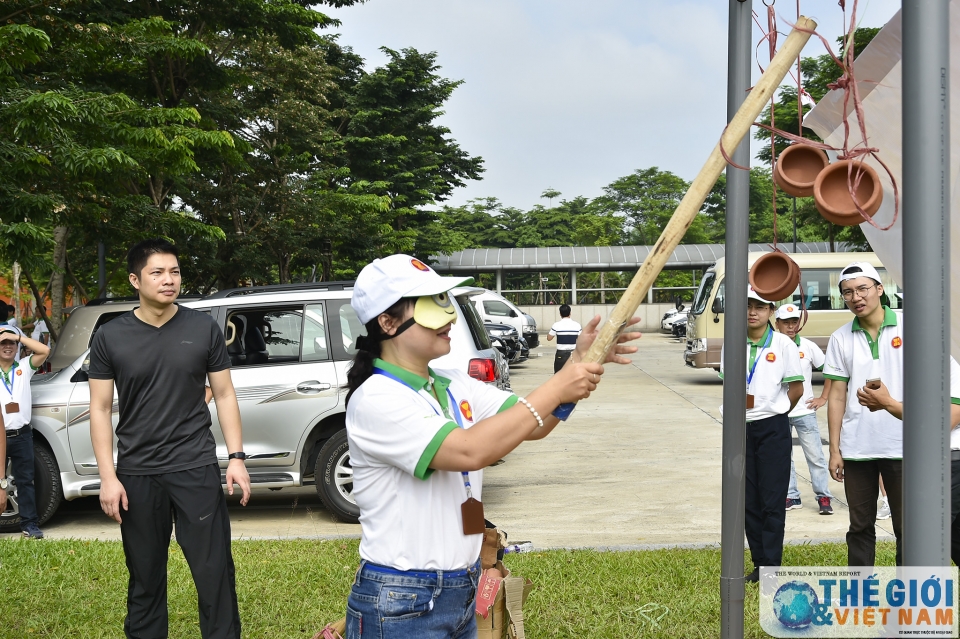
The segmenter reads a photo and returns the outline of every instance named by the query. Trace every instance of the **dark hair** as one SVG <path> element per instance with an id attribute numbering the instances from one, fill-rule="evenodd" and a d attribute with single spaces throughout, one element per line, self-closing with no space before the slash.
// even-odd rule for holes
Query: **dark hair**
<path id="1" fill-rule="evenodd" d="M 10 310 L 14 308 L 9 306 L 0 299 L 0 322 L 6 322 L 10 315 Z"/>
<path id="2" fill-rule="evenodd" d="M 571 307 L 566 304 L 562 304 L 559 308 L 559 315 L 563 318 L 569 317 L 571 313 Z"/>
<path id="3" fill-rule="evenodd" d="M 345 401 L 345 406 L 348 404 L 354 393 L 373 373 L 373 361 L 381 356 L 381 344 L 387 337 L 383 332 L 379 323 L 379 315 L 365 324 L 366 334 L 357 338 L 356 343 L 357 350 L 350 368 L 347 373 L 348 391 Z M 416 301 L 408 298 L 402 298 L 382 313 L 397 320 L 401 320 L 407 308 Z"/>
<path id="4" fill-rule="evenodd" d="M 156 254 L 167 254 L 172 255 L 179 260 L 179 253 L 177 247 L 162 238 L 151 238 L 140 242 L 131 247 L 127 255 L 128 273 L 134 274 L 140 279 L 141 273 L 151 255 Z"/>

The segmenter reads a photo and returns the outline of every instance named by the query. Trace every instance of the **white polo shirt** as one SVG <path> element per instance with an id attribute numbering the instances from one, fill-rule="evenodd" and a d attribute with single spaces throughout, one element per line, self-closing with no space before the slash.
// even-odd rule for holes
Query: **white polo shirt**
<path id="1" fill-rule="evenodd" d="M 860 325 L 858 317 L 832 333 L 829 341 L 824 368 L 824 378 L 847 382 L 847 395 L 840 436 L 840 452 L 843 459 L 862 460 L 886 458 L 902 459 L 902 422 L 885 410 L 871 412 L 859 403 L 856 391 L 864 386 L 867 379 L 878 375 L 893 399 L 903 401 L 903 322 L 901 316 L 884 306 L 885 315 L 876 342 Z"/>
<path id="2" fill-rule="evenodd" d="M 557 351 L 575 351 L 577 339 L 582 330 L 581 324 L 567 317 L 553 324 L 548 334 L 557 338 Z"/>
<path id="3" fill-rule="evenodd" d="M 803 394 L 794 409 L 789 413 L 789 417 L 793 418 L 815 413 L 815 411 L 807 407 L 807 402 L 813 399 L 812 378 L 812 371 L 821 369 L 825 362 L 825 356 L 822 350 L 812 341 L 798 335 L 793 340 L 799 352 L 801 369 L 804 377 L 803 386 Z"/>
<path id="4" fill-rule="evenodd" d="M 0 369 L 0 408 L 3 412 L 4 425 L 6 431 L 17 430 L 30 423 L 31 417 L 32 401 L 30 387 L 30 381 L 36 371 L 32 364 L 32 356 L 14 362 L 9 373 L 4 373 Z M 19 407 L 19 413 L 6 413 L 6 405 L 11 402 L 17 403 Z"/>
<path id="5" fill-rule="evenodd" d="M 951 356 L 950 363 L 951 387 L 951 404 L 960 405 L 960 364 Z M 952 429 L 950 435 L 950 444 L 952 450 L 960 450 L 960 426 Z"/>
<path id="6" fill-rule="evenodd" d="M 754 372 L 747 387 L 747 393 L 754 395 L 754 408 L 746 410 L 746 421 L 750 422 L 788 413 L 790 409 L 790 402 L 788 394 L 789 383 L 803 380 L 798 350 L 793 342 L 783 334 L 774 331 L 768 326 L 764 334 L 757 343 L 747 340 L 747 375 L 753 368 Z M 720 377 L 723 378 L 724 352 L 722 347 Z M 721 415 L 724 407 L 720 405 Z"/>
<path id="7" fill-rule="evenodd" d="M 362 532 L 360 556 L 368 561 L 402 570 L 458 570 L 472 565 L 479 557 L 482 535 L 464 535 L 460 506 L 467 497 L 461 472 L 435 471 L 428 467 L 445 437 L 457 427 L 455 409 L 463 426 L 467 428 L 514 405 L 518 399 L 513 394 L 482 383 L 457 370 L 429 371 L 440 402 L 426 389 L 428 381 L 408 371 L 378 359 L 374 365 L 388 375 L 374 374 L 363 383 L 352 396 L 346 412 L 346 426 L 354 476 L 353 495 L 359 507 Z M 483 470 L 469 472 L 473 497 L 481 501 Z"/>

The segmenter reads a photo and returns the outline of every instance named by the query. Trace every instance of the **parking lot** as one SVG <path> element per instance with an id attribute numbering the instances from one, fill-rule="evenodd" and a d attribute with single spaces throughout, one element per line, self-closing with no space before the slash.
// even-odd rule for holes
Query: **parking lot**
<path id="1" fill-rule="evenodd" d="M 713 371 L 688 369 L 682 362 L 683 344 L 665 334 L 645 334 L 631 366 L 609 366 L 598 391 L 575 411 L 572 417 L 543 441 L 525 444 L 495 467 L 486 470 L 483 498 L 487 518 L 508 532 L 512 540 L 530 540 L 538 547 L 607 547 L 618 548 L 720 544 L 721 382 Z M 240 507 L 237 498 L 229 498 L 234 538 L 357 537 L 361 527 L 337 522 L 325 510 L 312 487 L 274 491 L 257 490 L 246 508 Z M 835 516 L 819 516 L 802 452 L 796 445 L 794 451 L 804 509 L 787 512 L 787 541 L 843 540 L 848 523 L 842 484 L 832 482 Z M 65 503 L 44 529 L 49 538 L 119 539 L 119 526 L 101 514 L 97 498 L 84 498 Z M 553 348 L 542 346 L 533 352 L 541 354 L 512 369 L 511 382 L 520 395 L 536 387 L 552 373 Z M 879 536 L 893 536 L 889 520 L 880 522 Z M 822 436 L 826 442 L 826 414 L 823 408 L 818 413 Z M 823 380 L 815 379 L 816 394 Z"/>

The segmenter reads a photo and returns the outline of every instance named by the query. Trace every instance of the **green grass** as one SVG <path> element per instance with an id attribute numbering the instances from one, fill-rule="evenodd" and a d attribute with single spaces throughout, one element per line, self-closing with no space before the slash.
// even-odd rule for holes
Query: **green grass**
<path id="1" fill-rule="evenodd" d="M 628 552 L 548 551 L 509 556 L 506 563 L 515 575 L 531 578 L 537 584 L 525 608 L 527 636 L 533 638 L 718 637 L 720 624 L 719 601 L 720 550 L 674 550 Z M 0 541 L 0 639 L 32 637 L 86 639 L 122 637 L 127 576 L 121 543 L 89 541 L 18 541 Z M 358 562 L 357 541 L 238 541 L 233 544 L 239 603 L 245 638 L 309 638 L 326 623 L 343 616 L 346 598 Z M 174 543 L 170 551 L 169 580 L 170 638 L 199 638 L 195 590 L 183 555 Z M 786 547 L 784 565 L 846 565 L 846 548 L 841 543 Z M 748 586 L 745 604 L 747 637 L 765 637 L 758 624 L 757 586 Z M 878 565 L 893 565 L 894 544 L 885 542 L 878 547 Z"/>

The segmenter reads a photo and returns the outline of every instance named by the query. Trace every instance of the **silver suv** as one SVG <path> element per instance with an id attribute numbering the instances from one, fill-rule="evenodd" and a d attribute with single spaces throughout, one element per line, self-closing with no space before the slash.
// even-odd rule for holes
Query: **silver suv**
<path id="1" fill-rule="evenodd" d="M 344 423 L 347 370 L 355 352 L 355 340 L 366 331 L 349 304 L 352 282 L 303 285 L 271 286 L 229 290 L 181 303 L 214 316 L 224 333 L 232 364 L 231 373 L 241 412 L 247 466 L 253 487 L 276 489 L 314 484 L 321 499 L 332 514 L 346 522 L 356 522 L 360 513 L 352 497 L 352 470 Z M 58 351 L 74 349 L 81 354 L 54 374 L 36 376 L 32 382 L 37 501 L 41 524 L 54 515 L 62 500 L 98 494 L 100 483 L 89 431 L 88 347 L 98 327 L 136 306 L 136 302 L 126 301 L 80 308 L 73 313 L 64 328 Z M 458 322 L 453 326 L 452 353 L 431 363 L 438 368 L 460 368 L 481 381 L 502 386 L 507 365 L 491 345 L 470 297 L 484 290 L 463 286 L 452 291 L 458 307 Z M 15 530 L 20 526 L 15 490 L 6 510 L 0 517 L 0 533 Z M 227 452 L 217 420 L 215 404 L 210 404 L 220 466 L 226 468 Z M 118 409 L 114 403 L 114 427 Z"/>

